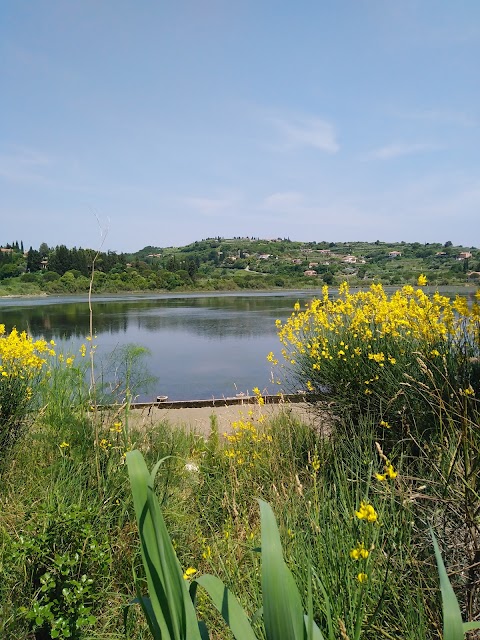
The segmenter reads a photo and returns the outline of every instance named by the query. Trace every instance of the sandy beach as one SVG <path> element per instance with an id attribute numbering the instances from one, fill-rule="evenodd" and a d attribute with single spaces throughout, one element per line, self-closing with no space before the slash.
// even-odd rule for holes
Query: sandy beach
<path id="1" fill-rule="evenodd" d="M 131 410 L 130 419 L 134 426 L 146 429 L 164 420 L 173 426 L 195 431 L 197 433 L 207 435 L 210 430 L 212 416 L 216 417 L 220 433 L 232 431 L 232 423 L 241 419 L 248 419 L 249 411 L 253 412 L 253 419 L 262 413 L 268 418 L 281 412 L 287 412 L 310 425 L 321 427 L 322 419 L 318 412 L 313 412 L 307 403 L 297 403 L 267 404 L 263 405 L 244 403 L 246 404 L 231 406 L 221 405 L 213 407 L 181 408 L 162 408 L 154 406 Z"/>

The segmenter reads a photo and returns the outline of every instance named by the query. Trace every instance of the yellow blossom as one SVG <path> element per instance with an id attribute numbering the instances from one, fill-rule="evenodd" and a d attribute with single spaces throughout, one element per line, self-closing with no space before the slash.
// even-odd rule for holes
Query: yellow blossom
<path id="1" fill-rule="evenodd" d="M 363 542 L 358 542 L 360 543 L 357 543 L 356 547 L 350 551 L 350 557 L 355 560 L 364 559 L 365 559 L 369 556 L 369 552 L 365 547 Z"/>
<path id="2" fill-rule="evenodd" d="M 385 466 L 386 472 L 389 477 L 389 478 L 394 479 L 397 477 L 398 473 L 398 472 L 395 471 L 393 466 L 388 460 Z"/>
<path id="3" fill-rule="evenodd" d="M 99 446 L 103 451 L 108 452 L 109 448 L 113 447 L 112 446 L 112 444 L 106 439 L 104 438 L 99 441 Z"/>
<path id="4" fill-rule="evenodd" d="M 197 569 L 193 567 L 188 567 L 185 571 L 183 575 L 184 580 L 188 580 L 197 573 Z"/>
<path id="5" fill-rule="evenodd" d="M 366 583 L 368 579 L 368 575 L 366 573 L 362 572 L 360 572 L 357 576 L 357 580 L 361 583 Z"/>
<path id="6" fill-rule="evenodd" d="M 377 521 L 378 515 L 373 506 L 367 502 L 361 500 L 360 509 L 354 513 L 358 519 L 363 519 L 370 523 Z"/>
<path id="7" fill-rule="evenodd" d="M 427 280 L 426 276 L 424 274 L 420 274 L 417 281 L 418 286 L 426 286 L 428 281 Z"/>

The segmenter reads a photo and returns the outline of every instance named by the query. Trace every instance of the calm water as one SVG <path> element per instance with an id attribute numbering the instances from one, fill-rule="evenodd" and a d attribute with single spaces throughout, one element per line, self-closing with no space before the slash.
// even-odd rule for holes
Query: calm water
<path id="1" fill-rule="evenodd" d="M 275 319 L 285 320 L 290 314 L 297 299 L 302 304 L 322 292 L 320 291 L 273 293 L 113 296 L 96 297 L 93 302 L 94 328 L 97 338 L 97 363 L 99 371 L 108 379 L 113 380 L 118 363 L 118 354 L 124 345 L 135 344 L 148 348 L 149 354 L 144 361 L 145 368 L 158 379 L 148 392 L 139 396 L 144 400 L 166 394 L 171 400 L 217 398 L 250 392 L 253 387 L 276 393 L 280 388 L 271 382 L 271 365 L 265 359 L 270 350 L 279 355 L 281 346 L 276 334 Z M 88 301 L 84 296 L 20 299 L 0 299 L 0 322 L 5 324 L 8 331 L 15 326 L 36 338 L 53 339 L 67 350 L 76 353 L 89 332 L 89 318 Z M 472 296 L 472 291 L 442 291 L 445 295 L 456 293 Z"/>
<path id="2" fill-rule="evenodd" d="M 173 400 L 230 396 L 250 392 L 254 386 L 275 393 L 280 387 L 271 383 L 271 365 L 265 359 L 270 350 L 278 354 L 281 346 L 276 335 L 275 320 L 279 318 L 283 320 L 290 315 L 297 300 L 306 301 L 314 297 L 312 292 L 290 292 L 270 294 L 206 294 L 173 296 L 120 296 L 98 297 L 93 300 L 94 320 L 99 368 L 107 372 L 106 376 L 113 380 L 113 361 L 109 354 L 118 353 L 122 346 L 132 344 L 147 347 L 150 353 L 144 360 L 145 367 L 158 379 L 147 394 L 142 394 L 141 399 L 151 399 L 161 394 Z M 59 297 L 0 300 L 0 322 L 5 324 L 8 331 L 15 326 L 36 338 L 41 337 L 62 344 L 64 348 L 76 353 L 89 331 L 89 312 L 86 296 Z"/>

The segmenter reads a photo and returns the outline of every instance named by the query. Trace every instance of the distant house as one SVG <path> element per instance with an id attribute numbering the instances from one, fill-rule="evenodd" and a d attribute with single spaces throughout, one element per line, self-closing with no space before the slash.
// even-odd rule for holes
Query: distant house
<path id="1" fill-rule="evenodd" d="M 40 265 L 40 266 L 42 270 L 46 270 L 48 267 L 48 260 L 49 259 L 45 258 L 41 260 Z"/>
<path id="2" fill-rule="evenodd" d="M 258 257 L 258 259 L 263 260 L 268 260 L 271 256 L 271 254 L 260 254 Z"/>
<path id="3" fill-rule="evenodd" d="M 401 257 L 402 253 L 398 251 L 391 251 L 390 253 L 389 251 L 388 257 L 393 259 L 396 258 Z"/>
<path id="4" fill-rule="evenodd" d="M 327 255 L 331 253 L 330 249 L 321 249 L 323 250 L 318 250 L 318 253 L 321 254 Z"/>
<path id="5" fill-rule="evenodd" d="M 309 269 L 305 271 L 304 270 L 304 275 L 308 277 L 312 277 L 317 276 L 317 271 Z"/>
<path id="6" fill-rule="evenodd" d="M 357 258 L 355 256 L 351 255 L 348 255 L 341 259 L 343 263 L 348 263 L 353 264 L 357 262 Z"/>
<path id="7" fill-rule="evenodd" d="M 11 248 L 5 248 L 1 247 L 0 250 L 0 252 L 4 253 L 9 254 L 13 253 L 13 249 Z"/>
<path id="8" fill-rule="evenodd" d="M 467 252 L 462 252 L 458 254 L 457 259 L 458 260 L 463 260 L 471 258 L 472 256 L 471 252 L 465 251 Z"/>
<path id="9" fill-rule="evenodd" d="M 311 268 L 316 267 L 320 264 L 317 262 L 310 262 L 309 265 L 309 269 L 313 269 Z"/>

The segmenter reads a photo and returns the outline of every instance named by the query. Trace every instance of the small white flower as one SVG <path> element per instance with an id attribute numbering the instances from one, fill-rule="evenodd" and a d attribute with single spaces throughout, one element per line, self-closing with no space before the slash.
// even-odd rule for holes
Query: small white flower
<path id="1" fill-rule="evenodd" d="M 193 473 L 197 473 L 199 472 L 199 468 L 198 465 L 193 462 L 188 462 L 187 464 L 186 462 L 184 469 L 189 472 Z"/>

